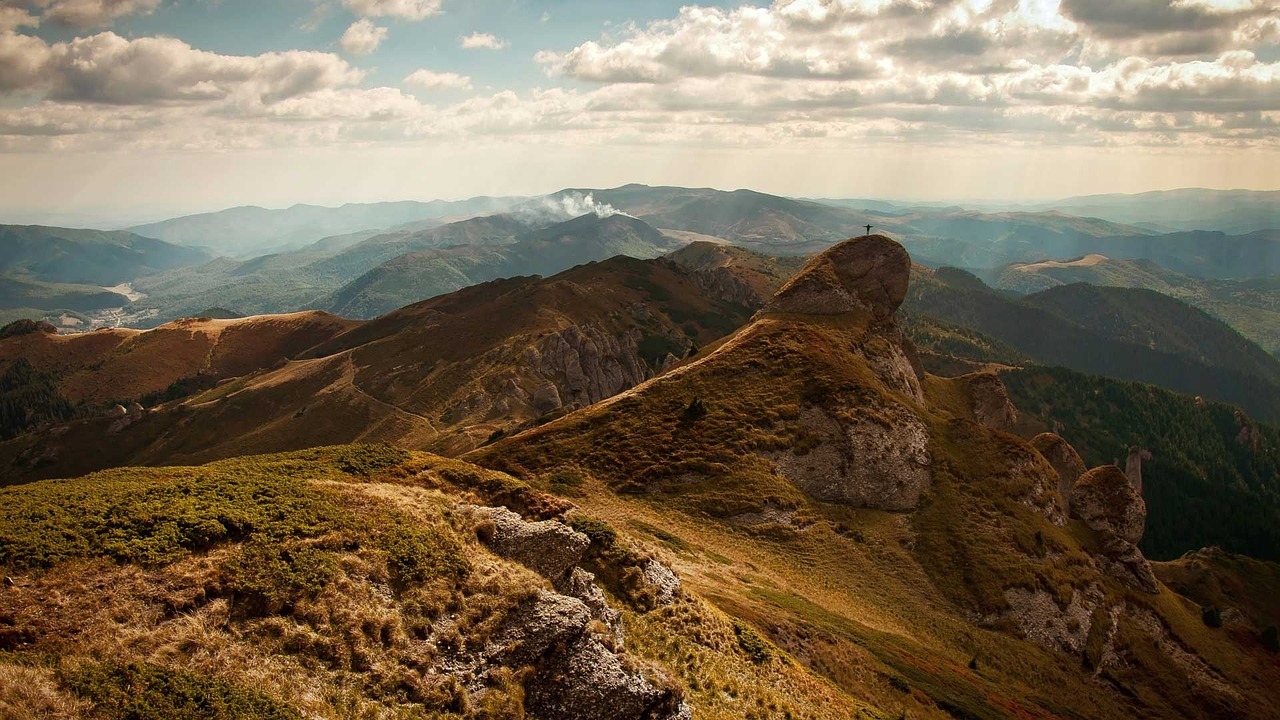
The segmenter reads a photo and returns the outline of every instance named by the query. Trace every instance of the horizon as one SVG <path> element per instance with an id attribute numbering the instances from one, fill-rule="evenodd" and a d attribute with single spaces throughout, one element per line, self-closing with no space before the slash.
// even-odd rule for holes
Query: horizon
<path id="1" fill-rule="evenodd" d="M 892 0 L 658 1 L 650 3 L 482 0 L 283 0 L 267 7 L 245 0 L 190 4 L 169 0 L 2 0 L 0 24 L 0 216 L 97 217 L 132 223 L 243 205 L 278 206 L 490 195 L 537 195 L 549 187 L 611 187 L 627 182 L 752 189 L 790 197 L 1019 201 L 1197 186 L 1280 190 L 1280 8 L 1261 0 L 1172 0 L 1123 11 L 1092 0 L 960 0 L 944 3 Z"/>

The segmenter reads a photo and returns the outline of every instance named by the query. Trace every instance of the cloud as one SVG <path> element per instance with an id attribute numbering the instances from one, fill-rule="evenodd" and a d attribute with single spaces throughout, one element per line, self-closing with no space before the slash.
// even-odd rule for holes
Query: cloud
<path id="1" fill-rule="evenodd" d="M 88 102 L 127 105 L 214 102 L 226 102 L 243 108 L 275 102 L 314 91 L 356 84 L 364 75 L 333 54 L 304 51 L 271 52 L 256 56 L 228 56 L 195 49 L 178 39 L 149 37 L 130 40 L 109 31 L 92 36 L 48 45 L 38 38 L 0 33 L 0 89 L 45 93 L 49 99 L 67 102 Z"/>
<path id="2" fill-rule="evenodd" d="M 43 15 L 44 19 L 67 25 L 84 28 L 108 26 L 119 17 L 137 14 L 149 14 L 160 5 L 161 0 L 55 0 L 51 3 L 47 0 L 36 0 L 28 5 L 46 5 Z"/>
<path id="3" fill-rule="evenodd" d="M 10 33 L 21 27 L 38 27 L 40 19 L 21 7 L 0 5 L 0 33 Z"/>
<path id="4" fill-rule="evenodd" d="M 367 17 L 392 17 L 406 20 L 419 21 L 440 13 L 442 8 L 442 0 L 343 0 L 344 5 L 359 15 Z"/>
<path id="5" fill-rule="evenodd" d="M 425 69 L 418 69 L 404 79 L 405 84 L 428 90 L 449 89 L 471 89 L 471 78 L 456 73 L 446 72 L 436 72 Z"/>
<path id="6" fill-rule="evenodd" d="M 341 47 L 348 53 L 355 55 L 368 55 L 375 51 L 388 34 L 388 28 L 376 26 L 371 20 L 361 19 L 350 26 L 344 33 L 340 40 Z"/>
<path id="7" fill-rule="evenodd" d="M 500 50 L 506 48 L 509 43 L 491 34 L 485 33 L 473 32 L 472 34 L 461 37 L 459 41 L 460 47 L 467 49 L 477 49 Z"/>

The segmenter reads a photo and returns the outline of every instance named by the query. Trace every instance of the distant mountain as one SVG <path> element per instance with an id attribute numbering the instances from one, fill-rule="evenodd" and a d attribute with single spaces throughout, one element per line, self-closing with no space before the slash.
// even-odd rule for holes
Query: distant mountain
<path id="1" fill-rule="evenodd" d="M 1280 229 L 1280 191 L 1222 190 L 1188 188 L 1135 194 L 1115 194 L 1074 197 L 1041 204 L 1041 208 L 1051 208 L 1074 214 L 1107 219 L 1123 223 L 1150 223 L 1169 230 L 1206 230 L 1237 234 L 1245 234 L 1260 230 Z"/>
<path id="2" fill-rule="evenodd" d="M 1280 385 L 1274 383 L 1275 359 L 1256 348 L 1237 356 L 1211 345 L 1231 337 L 1230 348 L 1240 349 L 1245 341 L 1221 323 L 1170 298 L 1146 297 L 1143 307 L 1158 314 L 1134 323 L 1134 316 L 1118 311 L 1112 303 L 1055 303 L 1053 298 L 1039 300 L 1053 309 L 997 293 L 972 274 L 950 268 L 917 271 L 905 308 L 909 317 L 933 317 L 974 330 L 1040 364 L 1062 366 L 1083 372 L 1150 383 L 1188 394 L 1235 404 L 1254 415 L 1270 421 L 1280 421 Z M 1192 321 L 1201 335 L 1178 332 L 1178 323 Z M 1106 297 L 1111 288 L 1092 288 Z M 1115 314 L 1103 312 L 1109 306 Z"/>
<path id="3" fill-rule="evenodd" d="M 233 256 L 259 255 L 303 246 L 324 238 L 364 230 L 389 228 L 407 223 L 498 212 L 524 199 L 516 198 L 478 197 L 463 201 L 395 202 L 364 204 L 348 204 L 333 208 L 299 204 L 286 209 L 271 209 L 249 206 L 176 218 L 130 228 L 135 233 L 188 246 L 205 247 L 216 253 Z"/>
<path id="4" fill-rule="evenodd" d="M 1221 319 L 1274 355 L 1280 355 L 1280 275 L 1238 280 L 1204 280 L 1170 270 L 1150 260 L 1115 259 L 1096 254 L 1073 260 L 1015 264 L 984 273 L 985 277 L 995 288 L 1028 294 L 1071 283 L 1082 282 L 1099 285 L 1150 289 L 1180 299 Z"/>
<path id="5" fill-rule="evenodd" d="M 1060 368 L 1025 368 L 1001 373 L 1012 399 L 1024 414 L 1022 432 L 1027 435 L 1054 429 L 1076 448 L 1088 464 L 1125 463 L 1133 446 L 1147 450 L 1152 456 L 1142 464 L 1149 527 L 1142 541 L 1143 550 L 1156 559 L 1171 560 L 1190 550 L 1215 545 L 1262 559 L 1280 560 L 1280 428 L 1252 421 L 1234 408 L 1216 403 L 1198 403 L 1192 398 L 1152 386 L 1087 375 Z"/>
<path id="6" fill-rule="evenodd" d="M 194 265 L 208 260 L 208 254 L 200 250 L 188 248 L 122 231 L 104 231 L 32 226 L 10 226 L 0 226 L 0 275 L 30 281 L 106 286 L 112 286 L 160 271 Z"/>
<path id="7" fill-rule="evenodd" d="M 644 259 L 658 256 L 679 245 L 641 220 L 620 214 L 601 218 L 593 212 L 583 216 L 545 228 L 524 232 L 505 245 L 459 245 L 403 254 L 371 270 L 345 285 L 322 303 L 321 307 L 347 317 L 370 318 L 414 302 L 498 278 L 532 274 L 550 275 L 582 263 L 596 261 L 619 255 Z"/>
<path id="8" fill-rule="evenodd" d="M 642 260 L 622 256 L 578 266 L 549 278 L 519 277 L 482 283 L 397 310 L 317 344 L 303 355 L 276 354 L 294 359 L 213 388 L 190 386 L 191 397 L 178 397 L 151 413 L 129 433 L 107 434 L 111 418 L 85 418 L 61 430 L 28 435 L 0 447 L 0 477 L 63 476 L 126 463 L 197 462 L 263 450 L 279 450 L 353 441 L 398 441 L 451 453 L 466 451 L 498 435 L 619 393 L 700 352 L 744 324 L 786 278 L 773 274 L 778 261 L 738 249 L 724 272 L 694 271 L 667 257 Z M 208 351 L 200 341 L 187 352 L 123 353 L 113 349 L 126 338 L 148 339 L 152 348 L 184 327 L 180 322 L 152 332 L 100 331 L 72 344 L 59 335 L 0 344 L 19 354 L 42 348 L 38 369 L 69 362 L 83 369 L 58 382 L 66 397 L 78 399 L 93 386 L 106 398 L 125 393 L 94 372 L 110 369 L 121 379 L 138 377 L 115 367 L 132 356 L 189 369 L 179 358 Z M 193 330 L 220 323 L 201 321 Z M 88 353 L 97 342 L 109 348 Z"/>

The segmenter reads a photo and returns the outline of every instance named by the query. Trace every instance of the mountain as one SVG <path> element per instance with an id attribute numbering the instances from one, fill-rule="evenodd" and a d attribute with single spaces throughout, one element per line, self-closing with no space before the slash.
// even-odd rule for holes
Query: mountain
<path id="1" fill-rule="evenodd" d="M 1151 290 L 1096 286 L 1083 283 L 1074 283 L 1027 296 L 1024 300 L 1026 304 L 1047 310 L 1110 338 L 1189 358 L 1208 366 L 1232 369 L 1280 385 L 1280 360 L 1245 338 L 1222 321 L 1179 300 Z"/>
<path id="2" fill-rule="evenodd" d="M 183 247 L 121 231 L 112 232 L 36 226 L 20 226 L 0 225 L 0 275 L 25 281 L 103 286 L 112 286 L 160 271 L 198 264 L 207 260 L 209 256 L 202 251 Z"/>
<path id="3" fill-rule="evenodd" d="M 947 717 L 1216 717 L 1266 712 L 1270 690 L 1253 672 L 1276 672 L 1253 628 L 1237 635 L 1207 630 L 1199 610 L 1160 585 L 1135 543 L 1143 536 L 1142 499 L 1119 467 L 1057 469 L 1061 438 L 1038 438 L 1034 445 L 1003 432 L 1013 414 L 999 379 L 989 373 L 948 379 L 920 374 L 894 316 L 909 287 L 909 258 L 884 236 L 843 242 L 812 261 L 744 328 L 701 358 L 603 402 L 471 452 L 462 458 L 572 499 L 582 512 L 617 536 L 640 537 L 665 548 L 686 589 L 729 614 L 844 693 L 894 714 Z M 589 569 L 606 579 L 620 576 L 612 555 L 603 551 Z M 721 707 L 700 682 L 688 696 L 694 708 Z"/>
<path id="4" fill-rule="evenodd" d="M 1232 348 L 1248 347 L 1245 341 L 1220 322 L 1202 313 L 1194 314 L 1176 300 L 1144 296 L 1148 307 L 1167 314 L 1150 318 L 1090 317 L 1088 313 L 1056 308 L 1049 310 L 1027 301 L 997 293 L 972 274 L 950 268 L 933 271 L 920 268 L 906 306 L 911 318 L 926 316 L 975 330 L 1037 363 L 1067 367 L 1077 371 L 1155 384 L 1192 396 L 1200 396 L 1234 404 L 1265 420 L 1280 420 L 1280 387 L 1270 379 L 1276 368 L 1261 349 L 1250 348 L 1241 356 L 1217 351 L 1208 340 L 1202 344 L 1178 331 L 1177 324 L 1190 318 L 1213 339 L 1229 338 Z M 1115 288 L 1094 288 L 1099 296 L 1126 292 Z M 1081 305 L 1085 308 L 1105 311 L 1106 305 Z"/>
<path id="5" fill-rule="evenodd" d="M 1231 406 L 1201 401 L 1152 386 L 1083 374 L 1060 368 L 1025 367 L 1000 373 L 1015 404 L 1023 412 L 1018 433 L 1028 436 L 1050 429 L 1069 440 L 1088 464 L 1127 463 L 1136 447 L 1150 456 L 1140 461 L 1148 510 L 1147 531 L 1140 546 L 1151 557 L 1170 561 L 1189 551 L 1212 545 L 1265 560 L 1280 561 L 1280 428 L 1253 420 Z"/>
<path id="6" fill-rule="evenodd" d="M 1098 285 L 1149 289 L 1180 299 L 1223 320 L 1273 355 L 1280 354 L 1280 275 L 1240 280 L 1203 280 L 1169 270 L 1150 260 L 1115 259 L 1096 254 L 1073 260 L 1014 264 L 985 273 L 984 278 L 998 289 L 1028 294 L 1067 284 L 1082 282 Z"/>
<path id="7" fill-rule="evenodd" d="M 391 202 L 364 204 L 348 204 L 333 208 L 299 204 L 286 209 L 271 209 L 249 206 L 176 218 L 130 228 L 131 232 L 187 246 L 204 247 L 218 254 L 235 256 L 258 255 L 302 246 L 327 237 L 373 229 L 388 228 L 409 223 L 499 212 L 523 200 L 519 198 L 478 197 L 463 201 Z"/>
<path id="8" fill-rule="evenodd" d="M 1126 195 L 1118 194 L 1071 197 L 1042 205 L 1073 214 L 1102 218 L 1124 223 L 1151 223 L 1170 230 L 1209 230 L 1237 234 L 1245 234 L 1261 230 L 1280 229 L 1280 191 L 1220 190 L 1185 188 Z"/>
<path id="9" fill-rule="evenodd" d="M 522 277 L 491 281 L 406 307 L 326 340 L 288 362 L 276 364 L 277 354 L 263 370 L 211 388 L 194 384 L 187 393 L 147 412 L 138 423 L 113 434 L 111 417 L 89 417 L 0 444 L 2 475 L 13 480 L 70 475 L 126 464 L 193 463 L 257 452 L 270 452 L 357 441 L 392 441 L 449 453 L 463 452 L 502 434 L 621 392 L 702 351 L 742 325 L 787 278 L 778 269 L 788 263 L 737 249 L 685 248 L 680 257 L 723 258 L 711 268 L 689 269 L 676 260 L 619 257 L 583 265 L 545 279 Z M 81 363 L 97 363 L 94 354 Z"/>
<path id="10" fill-rule="evenodd" d="M 374 317 L 411 303 L 498 278 L 532 274 L 551 275 L 578 264 L 623 255 L 644 259 L 661 255 L 679 244 L 642 221 L 620 214 L 604 217 L 589 213 L 580 217 L 550 226 L 526 231 L 514 236 L 509 244 L 478 244 L 458 245 L 402 254 L 347 283 L 319 305 L 341 315 L 362 318 Z"/>
<path id="11" fill-rule="evenodd" d="M 381 445 L 351 445 L 232 459 L 199 467 L 121 468 L 86 477 L 0 488 L 0 513 L 11 520 L 0 540 L 0 638 L 22 652 L 0 657 L 0 672 L 21 682 L 14 706 L 29 716 L 89 703 L 99 712 L 139 717 L 224 716 L 260 718 L 375 716 L 668 720 L 697 718 L 1206 718 L 1267 716 L 1280 670 L 1274 660 L 1272 576 L 1240 577 L 1241 562 L 1209 558 L 1156 570 L 1139 549 L 1148 510 L 1139 488 L 1116 466 L 1087 467 L 1067 442 L 1048 433 L 1027 442 L 1005 432 L 1015 415 L 1000 379 L 988 373 L 946 379 L 920 373 L 896 316 L 910 283 L 910 259 L 902 247 L 880 235 L 840 243 L 805 265 L 740 331 L 669 371 L 608 399 L 495 440 L 458 460 Z M 361 339 L 370 354 L 431 314 L 458 312 L 478 295 L 576 291 L 566 282 L 507 280 L 455 293 L 352 330 L 335 348 Z M 585 290 L 572 305 L 541 304 L 544 319 L 570 307 L 611 305 L 608 287 L 653 295 L 665 273 L 688 278 L 674 261 L 623 259 L 612 266 L 613 282 Z M 536 298 L 520 295 L 507 304 L 486 302 L 491 321 L 434 335 L 446 353 L 465 353 L 464 346 Z M 376 370 L 353 358 L 351 380 L 401 389 L 415 359 L 407 352 Z M 335 384 L 309 401 L 343 406 L 356 425 L 362 409 Z M 202 409 L 235 403 L 245 386 L 186 405 L 193 425 Z M 1196 581 L 1199 571 L 1246 585 L 1215 594 Z M 169 411 L 162 408 L 119 434 L 165 435 L 149 424 Z M 272 433 L 284 419 L 259 414 L 242 424 Z M 422 365 L 448 379 L 462 367 L 426 357 Z M 329 421 L 305 417 L 321 440 Z M 275 413 L 279 394 L 254 405 Z M 678 304 L 674 285 L 656 307 Z M 465 367 L 497 364 L 487 353 Z"/>

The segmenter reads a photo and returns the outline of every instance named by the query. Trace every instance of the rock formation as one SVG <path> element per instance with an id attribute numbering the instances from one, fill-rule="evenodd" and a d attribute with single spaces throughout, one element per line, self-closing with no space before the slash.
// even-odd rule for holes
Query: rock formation
<path id="1" fill-rule="evenodd" d="M 975 420 L 987 427 L 1000 430 L 1010 430 L 1018 420 L 1017 410 L 1010 400 L 1007 389 L 997 373 L 989 371 L 985 371 L 964 376 L 968 387 L 970 399 L 970 410 Z"/>
<path id="2" fill-rule="evenodd" d="M 868 312 L 875 321 L 889 319 L 905 299 L 910 277 L 910 257 L 902 246 L 883 235 L 871 235 L 843 242 L 817 256 L 782 288 L 765 307 L 766 312 L 826 315 L 835 315 L 861 311 Z"/>
<path id="3" fill-rule="evenodd" d="M 568 720 L 594 720 L 605 717 L 623 720 L 689 720 L 692 711 L 671 688 L 673 683 L 664 679 L 655 682 L 647 673 L 627 662 L 613 649 L 623 642 L 620 614 L 609 606 L 593 575 L 577 566 L 591 540 L 556 520 L 529 522 L 507 508 L 463 505 L 457 509 L 493 527 L 479 527 L 481 539 L 497 554 L 525 565 L 553 582 L 557 592 L 541 591 L 512 613 L 481 651 L 461 654 L 451 660 L 452 670 L 472 679 L 467 690 L 478 699 L 487 691 L 487 679 L 499 668 L 534 667 L 534 674 L 525 685 L 525 705 L 535 716 Z M 679 588 L 679 580 L 670 569 L 653 559 L 643 568 L 644 578 L 670 601 Z M 593 620 L 601 623 L 609 630 L 607 637 L 596 636 L 590 626 Z"/>
<path id="4" fill-rule="evenodd" d="M 1051 464 L 1058 476 L 1058 489 L 1066 507 L 1070 507 L 1072 491 L 1079 478 L 1087 472 L 1087 467 L 1077 451 L 1059 435 L 1052 433 L 1042 433 L 1031 440 L 1032 446 Z"/>
<path id="5" fill-rule="evenodd" d="M 1131 446 L 1126 460 L 1125 473 L 1136 492 L 1140 495 L 1143 493 L 1142 463 L 1146 460 L 1150 460 L 1153 456 L 1149 451 L 1138 446 Z"/>
<path id="6" fill-rule="evenodd" d="M 1135 588 L 1153 593 L 1159 591 L 1151 566 L 1136 546 L 1143 534 L 1146 515 L 1145 503 L 1126 475 L 1117 466 L 1101 466 L 1083 475 L 1074 486 L 1070 506 L 1071 515 L 1085 522 L 1090 528 L 1099 533 L 1101 544 L 1097 557 L 1104 571 Z"/>

